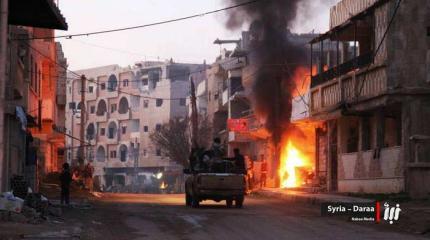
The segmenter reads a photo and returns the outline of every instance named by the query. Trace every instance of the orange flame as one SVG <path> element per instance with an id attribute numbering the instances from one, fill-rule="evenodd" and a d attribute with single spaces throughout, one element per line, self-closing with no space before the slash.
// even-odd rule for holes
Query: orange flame
<path id="1" fill-rule="evenodd" d="M 305 179 L 296 172 L 298 168 L 311 168 L 310 163 L 310 159 L 301 152 L 293 144 L 289 139 L 287 144 L 283 144 L 281 151 L 280 156 L 281 163 L 279 172 L 281 181 L 281 188 L 292 188 L 297 187 L 302 185 Z"/>
<path id="2" fill-rule="evenodd" d="M 297 97 L 301 95 L 303 95 L 309 90 L 311 81 L 310 73 L 310 68 L 301 66 L 296 69 L 293 76 L 293 81 L 295 85 L 295 88 L 293 92 L 293 97 Z M 315 75 L 316 70 L 317 72 L 317 68 L 318 67 L 314 66 L 312 67 L 312 71 Z"/>

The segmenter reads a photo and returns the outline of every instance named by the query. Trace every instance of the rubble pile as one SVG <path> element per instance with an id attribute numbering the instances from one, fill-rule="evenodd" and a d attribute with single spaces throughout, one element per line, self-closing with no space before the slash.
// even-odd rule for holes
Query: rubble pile
<path id="1" fill-rule="evenodd" d="M 0 193 L 0 221 L 5 221 L 23 223 L 38 224 L 48 220 L 61 217 L 62 213 L 61 207 L 52 205 L 46 197 L 39 193 L 33 193 L 32 189 L 28 187 L 27 183 L 21 177 L 14 177 L 11 182 L 12 192 Z"/>

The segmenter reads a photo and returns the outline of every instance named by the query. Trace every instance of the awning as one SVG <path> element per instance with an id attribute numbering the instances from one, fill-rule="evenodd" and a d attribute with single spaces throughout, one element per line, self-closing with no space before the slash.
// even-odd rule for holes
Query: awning
<path id="1" fill-rule="evenodd" d="M 52 29 L 65 30 L 69 29 L 65 19 L 56 5 L 52 0 L 13 0 L 9 2 L 9 15 L 8 20 L 10 25 L 18 25 Z"/>

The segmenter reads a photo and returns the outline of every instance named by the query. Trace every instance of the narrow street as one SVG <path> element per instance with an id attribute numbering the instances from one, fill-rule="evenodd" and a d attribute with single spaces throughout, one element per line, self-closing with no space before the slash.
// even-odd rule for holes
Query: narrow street
<path id="1" fill-rule="evenodd" d="M 94 203 L 94 209 L 79 211 L 75 209 L 69 209 L 64 212 L 70 224 L 82 228 L 81 239 L 218 239 L 421 239 L 417 236 L 394 232 L 389 226 L 378 226 L 370 224 L 362 224 L 350 223 L 343 219 L 321 218 L 318 207 L 293 203 L 288 204 L 284 201 L 256 196 L 247 197 L 244 209 L 229 209 L 225 207 L 224 202 L 218 203 L 207 201 L 198 209 L 193 209 L 184 206 L 183 195 L 148 195 L 126 194 L 102 194 Z"/>
<path id="2" fill-rule="evenodd" d="M 180 0 L 115 1 L 97 0 L 0 0 L 0 240 L 127 240 L 150 239 L 209 240 L 332 239 L 385 240 L 430 239 L 430 0 Z"/>

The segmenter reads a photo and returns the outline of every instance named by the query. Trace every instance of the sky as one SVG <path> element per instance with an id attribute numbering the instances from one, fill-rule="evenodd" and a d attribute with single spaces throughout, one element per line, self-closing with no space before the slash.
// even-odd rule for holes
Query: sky
<path id="1" fill-rule="evenodd" d="M 123 66 L 133 65 L 136 61 L 155 60 L 164 60 L 172 58 L 175 62 L 202 63 L 205 59 L 207 63 L 212 63 L 220 51 L 220 46 L 212 44 L 215 39 L 239 39 L 241 35 L 241 30 L 246 30 L 248 26 L 235 30 L 227 30 L 224 25 L 227 17 L 225 12 L 152 27 L 120 32 L 72 38 L 73 39 L 60 39 L 71 70 L 76 70 L 112 64 Z M 57 36 L 62 35 L 90 32 L 146 24 L 196 14 L 230 6 L 225 0 L 74 0 L 59 0 L 59 7 L 69 26 L 69 31 L 56 31 Z M 329 7 L 335 4 L 338 0 L 306 0 L 308 4 L 306 10 L 302 7 L 295 22 L 291 27 L 293 32 L 304 33 L 313 31 L 318 32 L 324 32 L 328 30 L 329 18 Z"/>

